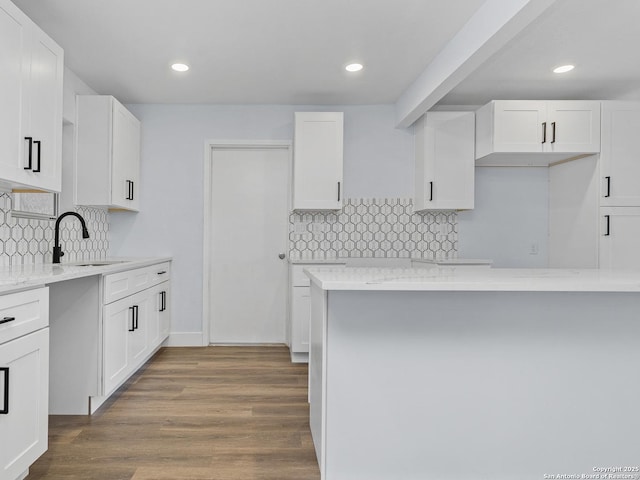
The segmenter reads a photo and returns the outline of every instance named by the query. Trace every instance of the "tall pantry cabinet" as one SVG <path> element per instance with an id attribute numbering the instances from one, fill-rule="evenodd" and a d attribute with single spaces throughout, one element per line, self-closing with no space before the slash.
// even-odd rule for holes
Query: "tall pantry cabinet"
<path id="1" fill-rule="evenodd" d="M 1 103 L 0 116 L 0 181 L 6 186 L 17 188 L 29 187 L 42 190 L 59 192 L 61 188 L 63 75 L 63 50 L 9 0 L 0 0 L 0 88 Z"/>
<path id="2" fill-rule="evenodd" d="M 601 153 L 599 157 L 595 156 L 550 167 L 550 267 L 601 268 L 640 268 L 640 251 L 637 247 L 637 240 L 640 236 L 640 136 L 640 102 L 604 101 L 602 105 L 601 132 Z"/>

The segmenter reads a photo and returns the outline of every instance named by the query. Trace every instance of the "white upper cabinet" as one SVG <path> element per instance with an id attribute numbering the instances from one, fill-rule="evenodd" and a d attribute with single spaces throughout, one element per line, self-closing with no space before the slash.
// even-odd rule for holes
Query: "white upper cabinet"
<path id="1" fill-rule="evenodd" d="M 600 206 L 640 206 L 640 102 L 608 102 L 603 102 L 602 113 L 602 149 L 600 157 L 601 189 Z"/>
<path id="2" fill-rule="evenodd" d="M 454 210 L 472 209 L 474 205 L 474 138 L 475 116 L 473 112 L 428 112 L 415 123 L 415 148 L 416 152 L 415 173 L 415 192 L 414 207 L 415 211 L 434 210 Z"/>
<path id="3" fill-rule="evenodd" d="M 521 165 L 545 165 L 587 154 L 599 153 L 600 149 L 600 101 L 540 101 L 518 100 L 497 100 L 485 105 L 476 112 L 476 157 L 478 165 L 516 166 Z"/>
<path id="4" fill-rule="evenodd" d="M 63 72 L 63 50 L 12 3 L 7 0 L 0 0 L 0 90 L 2 97 L 2 108 L 0 112 L 0 180 L 6 185 L 17 188 L 26 187 L 59 192 L 61 187 Z"/>
<path id="5" fill-rule="evenodd" d="M 104 206 L 117 209 L 137 211 L 139 207 L 140 132 L 140 122 L 119 102 L 113 96 L 91 95 L 77 96 L 77 113 L 76 126 L 77 130 L 76 187 L 76 205 Z"/>
<path id="6" fill-rule="evenodd" d="M 293 210 L 336 210 L 341 209 L 343 196 L 343 112 L 295 112 L 295 121 L 293 172 Z"/>

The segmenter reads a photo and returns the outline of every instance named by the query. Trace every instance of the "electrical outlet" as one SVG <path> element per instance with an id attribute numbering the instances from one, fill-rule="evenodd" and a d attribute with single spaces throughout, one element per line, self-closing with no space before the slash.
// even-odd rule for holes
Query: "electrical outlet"
<path id="1" fill-rule="evenodd" d="M 532 242 L 530 245 L 529 254 L 532 255 L 538 255 L 539 251 L 539 247 L 538 242 Z"/>

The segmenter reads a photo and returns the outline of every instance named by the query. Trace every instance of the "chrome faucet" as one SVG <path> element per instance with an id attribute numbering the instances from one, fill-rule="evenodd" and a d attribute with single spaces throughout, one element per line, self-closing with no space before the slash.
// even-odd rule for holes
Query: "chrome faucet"
<path id="1" fill-rule="evenodd" d="M 86 239 L 90 237 L 88 232 L 84 218 L 79 214 L 75 212 L 65 212 L 58 217 L 55 224 L 55 234 L 53 252 L 53 263 L 60 263 L 60 259 L 64 254 L 59 243 L 59 229 L 61 220 L 67 216 L 74 216 L 78 218 L 81 224 L 82 230 L 82 238 Z"/>

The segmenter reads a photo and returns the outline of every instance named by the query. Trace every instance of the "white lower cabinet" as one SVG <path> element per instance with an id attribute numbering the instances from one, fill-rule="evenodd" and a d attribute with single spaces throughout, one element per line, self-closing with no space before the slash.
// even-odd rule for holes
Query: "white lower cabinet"
<path id="1" fill-rule="evenodd" d="M 49 414 L 74 415 L 93 414 L 110 396 L 155 353 L 170 334 L 170 261 L 144 267 L 140 267 L 102 276 L 92 276 L 63 281 L 51 284 L 51 381 Z"/>
<path id="2" fill-rule="evenodd" d="M 12 480 L 23 477 L 32 463 L 47 450 L 48 438 L 49 335 L 47 305 L 48 289 L 42 288 L 15 294 L 10 294 L 0 297 L 0 402 L 0 479 L 5 480 Z M 19 333 L 26 325 L 32 332 L 23 335 Z"/>
<path id="3" fill-rule="evenodd" d="M 104 352 L 103 374 L 105 395 L 110 394 L 114 390 L 135 371 L 144 359 L 145 354 L 149 348 L 149 318 L 151 303 L 151 297 L 150 292 L 144 291 L 137 294 L 112 303 L 104 307 L 103 318 Z"/>
<path id="4" fill-rule="evenodd" d="M 170 284 L 167 277 L 151 276 L 150 287 L 105 305 L 103 309 L 103 391 L 105 396 L 109 395 L 140 367 L 168 336 L 170 328 L 170 311 L 168 307 Z M 134 278 L 142 276 L 142 269 L 139 271 L 129 271 L 129 277 Z M 110 276 L 105 276 L 105 285 L 109 285 L 111 281 Z M 109 293 L 105 287 L 105 296 Z M 119 277 L 123 274 L 113 274 Z"/>
<path id="5" fill-rule="evenodd" d="M 310 286 L 293 286 L 291 297 L 291 316 L 292 320 L 291 337 L 291 352 L 309 353 L 309 329 L 310 307 Z"/>
<path id="6" fill-rule="evenodd" d="M 307 268 L 320 265 L 316 264 L 291 264 L 290 269 L 289 318 L 289 345 L 292 362 L 308 363 L 311 308 L 310 280 L 306 275 L 303 270 Z M 328 266 L 337 267 L 344 266 L 344 264 L 333 264 L 323 263 L 321 266 Z"/>
<path id="7" fill-rule="evenodd" d="M 149 343 L 152 345 L 157 345 L 166 339 L 170 332 L 170 309 L 169 305 L 170 293 L 170 282 L 166 281 L 152 288 L 151 291 L 150 306 L 148 322 L 149 334 Z"/>

